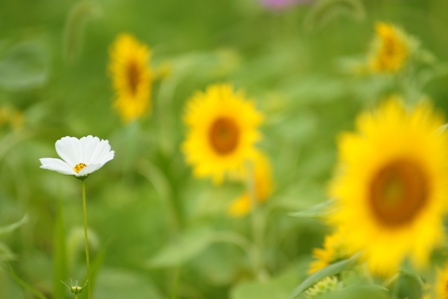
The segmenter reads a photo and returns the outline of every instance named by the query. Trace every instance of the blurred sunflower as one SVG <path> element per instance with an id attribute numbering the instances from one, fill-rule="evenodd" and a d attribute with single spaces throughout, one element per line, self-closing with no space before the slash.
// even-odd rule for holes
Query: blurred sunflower
<path id="1" fill-rule="evenodd" d="M 443 269 L 439 269 L 437 272 L 437 276 L 435 284 L 435 289 L 436 297 L 434 298 L 440 299 L 444 299 L 448 298 L 448 264 L 443 267 Z"/>
<path id="2" fill-rule="evenodd" d="M 205 92 L 198 92 L 188 101 L 184 121 L 188 128 L 187 138 L 182 145 L 182 149 L 186 157 L 186 162 L 194 166 L 194 175 L 198 177 L 211 176 L 215 183 L 221 183 L 225 175 L 235 175 L 243 172 L 245 161 L 252 158 L 255 154 L 254 144 L 261 138 L 257 128 L 262 121 L 262 116 L 255 108 L 253 102 L 247 100 L 241 92 L 234 91 L 232 86 L 225 84 L 217 84 L 208 87 Z"/>
<path id="3" fill-rule="evenodd" d="M 254 185 L 255 195 L 257 202 L 262 203 L 272 194 L 273 189 L 273 185 L 271 171 L 271 166 L 268 157 L 264 153 L 260 152 L 256 152 L 252 162 L 253 166 L 254 178 Z M 228 211 L 230 215 L 236 217 L 240 217 L 244 216 L 252 210 L 252 206 L 251 199 L 248 192 L 244 192 L 241 196 L 235 199 L 230 205 Z"/>
<path id="4" fill-rule="evenodd" d="M 375 27 L 376 34 L 371 47 L 371 53 L 369 59 L 369 67 L 372 72 L 377 73 L 394 73 L 400 71 L 405 65 L 410 55 L 411 42 L 409 37 L 400 29 L 390 24 L 382 22 L 378 22 Z"/>
<path id="5" fill-rule="evenodd" d="M 329 193 L 335 200 L 337 209 L 330 217 L 330 221 L 340 227 L 349 250 L 354 252 L 361 250 L 371 270 L 379 274 L 388 274 L 398 268 L 404 258 L 409 257 L 416 266 L 424 266 L 432 248 L 443 239 L 442 217 L 446 208 L 446 200 L 448 176 L 448 140 L 446 134 L 439 129 L 444 124 L 442 116 L 433 112 L 431 105 L 427 102 L 418 104 L 412 111 L 406 110 L 401 102 L 395 98 L 383 103 L 375 113 L 362 113 L 357 120 L 358 133 L 345 133 L 339 140 L 339 170 L 331 183 Z"/>
<path id="6" fill-rule="evenodd" d="M 116 108 L 120 114 L 123 122 L 128 123 L 143 116 L 151 107 L 150 99 L 153 76 L 152 72 L 149 67 L 150 51 L 148 47 L 138 41 L 132 36 L 128 34 L 121 34 L 116 39 L 110 50 L 110 64 L 109 69 L 113 79 L 113 83 L 116 93 L 116 99 L 114 103 L 114 108 Z"/>
<path id="7" fill-rule="evenodd" d="M 339 231 L 334 233 L 326 236 L 324 240 L 324 244 L 323 248 L 317 248 L 313 249 L 313 256 L 315 260 L 311 263 L 308 271 L 308 275 L 314 273 L 344 258 L 348 257 L 347 251 L 344 246 L 343 237 Z"/>
<path id="8" fill-rule="evenodd" d="M 3 127 L 8 127 L 13 130 L 19 130 L 23 128 L 25 122 L 24 115 L 21 111 L 15 108 L 8 106 L 0 106 L 0 129 Z"/>
<path id="9" fill-rule="evenodd" d="M 327 276 L 316 283 L 311 287 L 309 288 L 304 292 L 305 298 L 310 299 L 316 299 L 324 297 L 329 297 L 328 295 L 336 292 L 342 289 L 343 287 L 342 281 L 341 283 L 336 276 Z"/>

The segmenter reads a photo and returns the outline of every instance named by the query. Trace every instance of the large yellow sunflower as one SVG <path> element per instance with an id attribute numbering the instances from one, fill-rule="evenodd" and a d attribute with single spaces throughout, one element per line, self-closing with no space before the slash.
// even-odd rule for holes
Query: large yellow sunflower
<path id="1" fill-rule="evenodd" d="M 372 44 L 371 53 L 369 59 L 369 65 L 372 72 L 385 73 L 394 73 L 400 71 L 405 65 L 409 57 L 411 45 L 410 40 L 402 30 L 390 24 L 382 22 L 378 22 L 375 27 L 376 35 Z"/>
<path id="2" fill-rule="evenodd" d="M 132 36 L 128 34 L 120 34 L 117 38 L 111 48 L 110 53 L 110 57 L 111 61 L 109 66 L 110 72 L 113 78 L 113 85 L 116 92 L 116 99 L 113 106 L 117 109 L 121 116 L 122 120 L 126 123 L 139 118 L 149 111 L 151 107 L 150 100 L 153 76 L 149 67 L 150 53 L 148 47 L 138 41 Z"/>
<path id="3" fill-rule="evenodd" d="M 254 186 L 255 196 L 258 203 L 262 203 L 272 194 L 273 188 L 272 174 L 270 162 L 268 158 L 264 153 L 260 152 L 256 152 L 251 162 L 253 166 L 254 171 L 254 180 L 253 178 Z M 233 201 L 230 205 L 228 211 L 230 215 L 236 217 L 240 217 L 244 216 L 249 213 L 252 209 L 252 204 L 251 199 L 248 192 L 244 192 L 244 193 Z M 247 178 L 242 178 L 240 179 L 244 180 Z"/>
<path id="4" fill-rule="evenodd" d="M 194 175 L 198 177 L 211 176 L 215 183 L 220 183 L 225 175 L 240 173 L 244 170 L 245 161 L 252 158 L 255 152 L 254 145 L 260 138 L 260 134 L 257 129 L 262 121 L 262 115 L 256 110 L 253 102 L 247 100 L 241 92 L 234 91 L 231 85 L 223 84 L 217 84 L 208 87 L 205 92 L 198 92 L 190 99 L 187 105 L 184 121 L 188 128 L 188 134 L 182 146 L 187 162 L 194 166 Z"/>
<path id="5" fill-rule="evenodd" d="M 442 216 L 446 208 L 448 173 L 448 141 L 446 133 L 440 129 L 444 122 L 439 114 L 434 113 L 429 102 L 421 103 L 412 110 L 407 110 L 398 99 L 390 99 L 374 112 L 366 112 L 360 115 L 356 122 L 358 133 L 345 133 L 339 140 L 339 168 L 330 186 L 329 195 L 336 200 L 337 210 L 329 219 L 341 228 L 346 243 L 352 252 L 361 250 L 372 272 L 387 274 L 397 269 L 403 260 L 408 257 L 418 266 L 424 265 L 432 248 L 443 240 Z"/>

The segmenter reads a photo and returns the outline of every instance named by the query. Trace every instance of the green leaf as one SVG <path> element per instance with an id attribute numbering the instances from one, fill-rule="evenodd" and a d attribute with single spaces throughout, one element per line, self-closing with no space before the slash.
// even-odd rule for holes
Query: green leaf
<path id="1" fill-rule="evenodd" d="M 421 88 L 425 87 L 427 84 L 436 79 L 439 79 L 445 76 L 447 76 L 448 72 L 448 65 L 440 63 L 426 70 L 422 70 L 418 75 L 418 79 L 421 85 Z"/>
<path id="2" fill-rule="evenodd" d="M 309 30 L 315 29 L 330 21 L 336 17 L 336 16 L 344 14 L 349 16 L 358 21 L 362 20 L 365 16 L 365 10 L 360 0 L 321 0 L 316 3 L 312 8 L 307 16 L 305 20 L 305 28 Z"/>
<path id="3" fill-rule="evenodd" d="M 1 243 L 0 244 L 0 262 L 11 260 L 15 258 L 15 256 L 14 254 L 5 244 Z"/>
<path id="4" fill-rule="evenodd" d="M 390 298 L 388 295 L 388 289 L 382 286 L 378 285 L 356 285 L 354 286 L 349 286 L 341 290 L 324 295 L 318 298 L 325 299 L 360 299 L 358 298 L 367 299 L 383 299 Z"/>
<path id="5" fill-rule="evenodd" d="M 172 243 L 167 246 L 160 251 L 152 258 L 147 263 L 147 265 L 152 268 L 160 268 L 176 266 L 186 262 L 194 257 L 207 247 L 211 243 L 213 242 L 213 231 L 203 228 L 185 233 Z"/>
<path id="6" fill-rule="evenodd" d="M 232 299 L 264 299 L 281 298 L 285 298 L 288 296 L 290 289 L 287 289 L 280 281 L 268 282 L 267 283 L 255 282 L 245 282 L 238 285 L 232 292 Z"/>
<path id="7" fill-rule="evenodd" d="M 396 298 L 401 299 L 417 299 L 422 298 L 423 294 L 421 278 L 414 274 L 410 273 L 402 272 L 399 277 L 395 282 L 392 288 L 394 294 Z"/>
<path id="8" fill-rule="evenodd" d="M 38 87 L 43 85 L 46 81 L 48 76 L 48 60 L 46 51 L 42 43 L 35 41 L 27 41 L 13 46 L 4 56 L 0 58 L 0 87 L 13 90 Z"/>
<path id="9" fill-rule="evenodd" d="M 20 220 L 12 224 L 2 227 L 0 227 L 0 236 L 5 235 L 13 231 L 21 226 L 28 221 L 28 217 L 29 216 L 25 215 Z"/>
<path id="10" fill-rule="evenodd" d="M 289 216 L 301 218 L 317 218 L 325 215 L 330 213 L 329 208 L 333 203 L 332 199 L 324 202 L 314 206 L 309 209 L 302 211 L 295 212 L 289 213 Z"/>
<path id="11" fill-rule="evenodd" d="M 240 283 L 232 289 L 230 299 L 262 299 L 285 298 L 289 295 L 290 291 L 298 280 L 303 279 L 309 264 L 309 259 L 302 259 L 293 264 L 285 271 L 279 275 L 265 282 L 257 281 L 246 281 Z"/>
<path id="12" fill-rule="evenodd" d="M 161 299 L 162 297 L 159 292 L 148 279 L 145 275 L 139 275 L 130 271 L 111 268 L 105 268 L 100 271 L 98 276 L 95 288 L 95 297 L 100 298 L 116 299 L 129 298 L 142 298 Z"/>
<path id="13" fill-rule="evenodd" d="M 318 282 L 325 277 L 334 275 L 339 273 L 345 270 L 350 268 L 355 265 L 359 255 L 355 255 L 350 258 L 336 263 L 329 266 L 311 275 L 306 279 L 299 285 L 293 291 L 288 298 L 291 299 L 297 298 L 301 293 Z"/>
<path id="14" fill-rule="evenodd" d="M 15 272 L 12 266 L 10 264 L 10 270 L 9 274 L 13 280 L 21 286 L 31 294 L 35 295 L 33 296 L 39 299 L 48 299 L 41 291 L 30 284 L 18 276 Z"/>

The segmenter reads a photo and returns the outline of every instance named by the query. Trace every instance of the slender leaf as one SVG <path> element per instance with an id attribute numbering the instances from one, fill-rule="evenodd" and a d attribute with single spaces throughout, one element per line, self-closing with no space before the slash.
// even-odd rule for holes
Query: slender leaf
<path id="1" fill-rule="evenodd" d="M 336 16 L 342 14 L 348 15 L 349 16 L 356 20 L 362 20 L 365 16 L 365 10 L 360 0 L 321 0 L 316 3 L 310 11 L 305 21 L 305 26 L 308 30 L 312 30 L 328 22 Z"/>
<path id="2" fill-rule="evenodd" d="M 10 264 L 10 271 L 9 273 L 12 278 L 20 285 L 30 293 L 32 294 L 39 299 L 49 299 L 38 290 L 31 285 L 19 277 L 15 272 L 12 266 Z"/>
<path id="3" fill-rule="evenodd" d="M 295 212 L 291 213 L 289 213 L 289 216 L 301 218 L 315 218 L 320 217 L 329 213 L 329 209 L 328 208 L 334 203 L 330 200 L 329 200 L 314 206 L 309 209 L 302 211 Z"/>
<path id="4" fill-rule="evenodd" d="M 10 233 L 18 228 L 28 221 L 28 216 L 25 214 L 20 220 L 16 222 L 6 226 L 2 227 L 0 227 L 0 236 Z"/>
<path id="5" fill-rule="evenodd" d="M 294 290 L 288 298 L 290 299 L 294 299 L 304 291 L 325 277 L 337 274 L 343 271 L 350 268 L 355 265 L 359 255 L 355 255 L 350 258 L 336 263 L 329 266 L 313 274 L 306 279 L 298 286 Z"/>
<path id="6" fill-rule="evenodd" d="M 167 246 L 160 251 L 152 258 L 148 262 L 148 266 L 153 268 L 164 267 L 170 267 L 182 264 L 194 257 L 207 247 L 211 243 L 213 242 L 213 231 L 206 229 L 197 229 L 184 234 L 181 237 L 171 244 Z"/>
<path id="7" fill-rule="evenodd" d="M 15 257 L 14 253 L 5 245 L 6 244 L 0 243 L 0 262 L 5 261 L 7 261 L 15 258 Z"/>
<path id="8" fill-rule="evenodd" d="M 82 44 L 82 40 L 85 24 L 90 18 L 99 14 L 100 8 L 98 4 L 94 2 L 88 1 L 82 1 L 75 4 L 70 13 L 67 20 L 64 35 L 64 53 L 66 58 L 69 62 L 73 62 L 79 55 Z"/>
<path id="9" fill-rule="evenodd" d="M 57 207 L 57 212 L 54 226 L 53 237 L 54 244 L 53 246 L 54 250 L 53 269 L 54 273 L 53 278 L 53 285 L 55 298 L 63 298 L 66 291 L 65 286 L 59 282 L 67 277 L 67 270 L 68 266 L 67 261 L 66 236 L 65 238 L 66 231 L 64 221 L 64 216 L 62 210 L 61 204 L 61 200 L 59 197 Z"/>

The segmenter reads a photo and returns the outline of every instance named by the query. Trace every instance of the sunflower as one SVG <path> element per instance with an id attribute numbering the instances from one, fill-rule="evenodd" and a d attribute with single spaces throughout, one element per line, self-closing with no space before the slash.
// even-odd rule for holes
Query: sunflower
<path id="1" fill-rule="evenodd" d="M 148 47 L 138 41 L 132 36 L 128 34 L 120 34 L 117 38 L 111 48 L 110 53 L 111 60 L 109 68 L 113 79 L 113 85 L 116 92 L 116 99 L 114 103 L 114 107 L 121 115 L 122 121 L 126 123 L 141 117 L 150 109 L 150 98 L 153 75 L 149 67 L 150 53 Z"/>
<path id="2" fill-rule="evenodd" d="M 325 298 L 329 298 L 329 294 L 335 293 L 343 288 L 343 286 L 342 282 L 340 282 L 336 276 L 327 276 L 322 279 L 309 288 L 304 292 L 305 296 L 305 298 L 309 299 L 320 298 L 324 297 Z"/>
<path id="3" fill-rule="evenodd" d="M 261 137 L 257 129 L 262 121 L 262 115 L 256 110 L 252 101 L 248 101 L 241 92 L 234 91 L 232 86 L 225 84 L 217 84 L 208 87 L 205 92 L 198 92 L 188 101 L 184 121 L 188 128 L 187 138 L 181 146 L 186 157 L 186 161 L 194 167 L 194 175 L 198 177 L 211 176 L 215 183 L 221 183 L 225 175 L 233 175 L 243 172 L 245 162 L 255 155 L 254 145 Z"/>
<path id="4" fill-rule="evenodd" d="M 376 35 L 372 44 L 371 50 L 371 54 L 369 58 L 369 66 L 372 72 L 377 73 L 394 73 L 400 71 L 405 65 L 410 55 L 411 42 L 409 37 L 400 29 L 390 24 L 382 22 L 378 22 L 375 27 Z"/>
<path id="5" fill-rule="evenodd" d="M 323 248 L 317 248 L 313 249 L 313 256 L 315 259 L 310 265 L 308 272 L 309 275 L 320 270 L 344 258 L 348 257 L 343 241 L 343 237 L 339 231 L 327 236 L 326 235 Z"/>
<path id="6" fill-rule="evenodd" d="M 439 269 L 437 272 L 437 276 L 435 284 L 435 290 L 436 297 L 434 298 L 441 299 L 447 299 L 448 297 L 448 264 L 447 264 L 442 268 L 444 269 Z"/>
<path id="7" fill-rule="evenodd" d="M 260 152 L 256 152 L 254 156 L 253 161 L 249 161 L 252 163 L 254 171 L 254 185 L 255 195 L 257 202 L 262 203 L 272 194 L 273 189 L 273 185 L 271 171 L 271 166 L 268 157 L 264 153 Z M 244 192 L 241 196 L 235 199 L 230 205 L 228 211 L 231 216 L 237 217 L 241 217 L 246 215 L 252 208 L 251 199 L 248 192 Z M 246 178 L 240 178 L 243 180 Z"/>
<path id="8" fill-rule="evenodd" d="M 395 98 L 385 101 L 376 112 L 364 112 L 357 120 L 358 133 L 345 133 L 339 140 L 339 160 L 338 171 L 330 184 L 329 195 L 335 199 L 337 210 L 330 217 L 330 221 L 340 227 L 350 251 L 361 251 L 370 269 L 379 274 L 389 274 L 397 269 L 404 258 L 410 258 L 414 265 L 421 266 L 425 265 L 431 249 L 443 240 L 442 218 L 446 207 L 446 200 L 448 176 L 448 140 L 446 134 L 440 128 L 443 124 L 443 118 L 434 112 L 429 102 L 421 102 L 412 110 L 406 110 L 400 100 Z"/>

